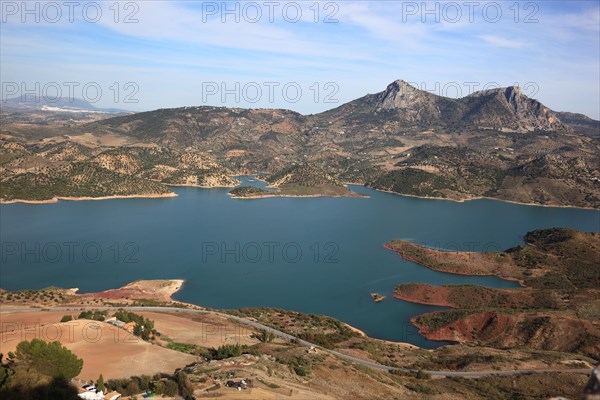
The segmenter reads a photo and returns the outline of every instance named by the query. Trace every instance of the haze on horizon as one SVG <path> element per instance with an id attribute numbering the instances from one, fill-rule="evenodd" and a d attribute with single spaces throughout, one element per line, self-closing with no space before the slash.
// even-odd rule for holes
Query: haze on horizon
<path id="1" fill-rule="evenodd" d="M 90 100 L 97 107 L 126 109 L 136 111 L 185 106 L 205 105 L 259 108 L 286 108 L 306 114 L 327 110 L 366 94 L 381 91 L 395 79 L 402 79 L 424 90 L 451 97 L 461 97 L 485 88 L 520 85 L 525 93 L 557 111 L 579 112 L 596 119 L 600 118 L 600 6 L 597 1 L 507 2 L 371 2 L 349 1 L 296 2 L 288 1 L 264 2 L 166 2 L 160 1 L 78 2 L 68 7 L 63 3 L 2 1 L 1 8 L 0 73 L 2 77 L 2 99 L 22 95 L 24 89 L 50 98 L 60 90 L 62 95 Z"/>

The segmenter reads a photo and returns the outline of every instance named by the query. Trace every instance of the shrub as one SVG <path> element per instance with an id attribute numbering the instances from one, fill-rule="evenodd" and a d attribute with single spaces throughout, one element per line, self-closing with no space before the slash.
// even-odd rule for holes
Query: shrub
<path id="1" fill-rule="evenodd" d="M 104 321 L 107 314 L 107 311 L 84 311 L 79 314 L 78 319 L 86 319 L 100 321 Z"/>
<path id="2" fill-rule="evenodd" d="M 431 379 L 431 374 L 427 373 L 422 370 L 418 370 L 416 373 L 415 377 L 418 379 Z"/>
<path id="3" fill-rule="evenodd" d="M 418 383 L 416 384 L 407 384 L 405 385 L 408 389 L 418 393 L 431 394 L 438 394 L 438 392 L 434 389 L 428 386 L 419 384 Z"/>
<path id="4" fill-rule="evenodd" d="M 308 371 L 302 366 L 297 366 L 293 368 L 295 373 L 300 376 L 306 376 L 308 375 Z"/>
<path id="5" fill-rule="evenodd" d="M 210 349 L 211 355 L 210 353 L 212 359 L 219 360 L 232 357 L 237 357 L 241 356 L 242 352 L 247 346 L 242 346 L 238 344 L 227 344 L 221 346 L 217 349 Z"/>
<path id="6" fill-rule="evenodd" d="M 165 384 L 164 385 L 163 395 L 171 397 L 174 397 L 178 395 L 179 389 L 178 384 L 175 382 L 171 380 L 164 380 L 166 381 L 161 381 Z"/>
<path id="7" fill-rule="evenodd" d="M 265 329 L 263 329 L 257 334 L 257 338 L 262 342 L 271 342 L 274 338 L 275 336 L 273 332 Z"/>
<path id="8" fill-rule="evenodd" d="M 185 400 L 194 400 L 193 391 L 193 387 L 189 381 L 186 372 L 178 371 L 175 376 L 177 382 L 179 393 Z"/>

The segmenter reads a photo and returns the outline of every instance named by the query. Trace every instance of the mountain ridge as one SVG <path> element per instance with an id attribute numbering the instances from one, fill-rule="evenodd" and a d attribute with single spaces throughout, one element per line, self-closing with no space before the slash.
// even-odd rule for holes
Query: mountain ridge
<path id="1" fill-rule="evenodd" d="M 395 116 L 406 123 L 435 125 L 450 130 L 460 127 L 484 128 L 523 133 L 537 131 L 547 131 L 562 132 L 569 131 L 569 128 L 562 124 L 556 113 L 537 100 L 528 97 L 516 86 L 478 91 L 457 99 L 437 95 L 417 88 L 402 80 L 395 80 L 384 91 L 367 95 L 321 114 L 339 116 L 340 112 L 355 112 L 354 108 L 361 108 L 360 114 L 376 112 L 382 110 L 391 111 Z"/>
<path id="2" fill-rule="evenodd" d="M 458 99 L 443 97 L 416 88 L 404 81 L 398 80 L 388 85 L 384 91 L 367 95 L 319 114 L 305 115 L 282 109 L 250 109 L 204 106 L 157 110 L 120 116 L 68 127 L 60 126 L 58 131 L 74 140 L 87 135 L 100 143 L 100 138 L 115 138 L 130 144 L 171 148 L 181 152 L 200 152 L 210 154 L 222 168 L 238 174 L 273 173 L 304 163 L 313 164 L 341 182 L 362 184 L 403 194 L 463 200 L 479 197 L 490 197 L 523 203 L 600 208 L 600 142 L 594 134 L 595 122 L 575 114 L 566 114 L 571 124 L 562 123 L 559 115 L 538 101 L 527 96 L 516 86 L 480 91 Z M 18 140 L 23 128 L 14 124 L 2 130 L 7 137 Z"/>

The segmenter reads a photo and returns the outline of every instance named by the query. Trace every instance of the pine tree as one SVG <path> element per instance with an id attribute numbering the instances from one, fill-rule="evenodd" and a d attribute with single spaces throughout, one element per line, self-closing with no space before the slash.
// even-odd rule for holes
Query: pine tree
<path id="1" fill-rule="evenodd" d="M 105 392 L 106 389 L 103 376 L 101 373 L 100 375 L 97 382 L 96 386 L 97 390 L 104 392 Z"/>
<path id="2" fill-rule="evenodd" d="M 58 342 L 48 343 L 38 339 L 33 339 L 30 341 L 25 341 L 21 342 L 17 345 L 16 352 L 14 356 L 16 361 L 34 369 L 41 374 L 55 378 L 59 378 L 67 381 L 80 374 L 83 364 L 83 360 L 79 358 L 69 350 Z"/>

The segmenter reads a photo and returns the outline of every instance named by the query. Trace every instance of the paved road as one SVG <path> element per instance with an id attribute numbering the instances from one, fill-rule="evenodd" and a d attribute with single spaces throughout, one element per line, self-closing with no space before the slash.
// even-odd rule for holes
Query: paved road
<path id="1" fill-rule="evenodd" d="M 276 336 L 285 339 L 289 341 L 293 340 L 302 345 L 308 347 L 314 347 L 331 354 L 341 359 L 362 365 L 376 370 L 389 371 L 394 370 L 406 372 L 415 372 L 412 370 L 392 367 L 380 364 L 337 352 L 304 340 L 254 321 L 224 313 L 218 312 L 193 309 L 169 307 L 142 307 L 129 306 L 127 307 L 55 307 L 45 310 L 58 311 L 110 310 L 124 309 L 128 311 L 164 311 L 197 314 L 210 314 L 225 317 L 246 325 L 259 329 L 264 329 L 271 332 Z M 555 369 L 533 370 L 524 370 L 484 371 L 470 372 L 426 370 L 425 372 L 433 376 L 442 377 L 466 377 L 473 378 L 491 376 L 509 376 L 533 374 L 541 374 L 562 372 L 589 374 L 593 371 L 590 369 Z M 14 308 L 4 309 L 0 306 L 0 312 L 38 312 L 44 310 L 37 308 Z"/>

